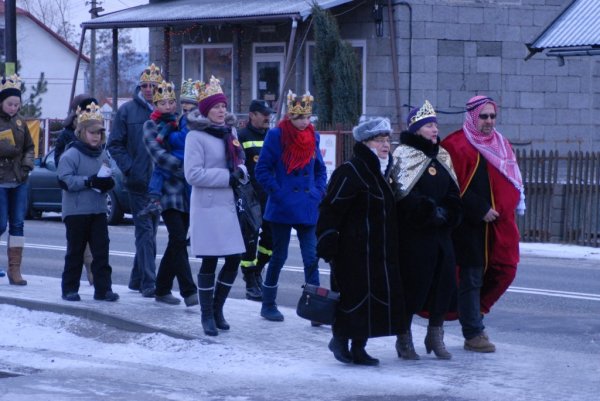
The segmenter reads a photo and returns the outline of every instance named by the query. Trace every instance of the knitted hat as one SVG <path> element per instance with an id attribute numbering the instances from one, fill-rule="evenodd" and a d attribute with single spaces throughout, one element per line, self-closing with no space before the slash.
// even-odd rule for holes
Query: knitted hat
<path id="1" fill-rule="evenodd" d="M 389 136 L 392 132 L 390 121 L 388 118 L 380 117 L 376 117 L 365 121 L 361 123 L 357 126 L 353 128 L 353 136 L 356 141 L 360 142 L 364 142 L 369 140 L 377 136 Z"/>
<path id="2" fill-rule="evenodd" d="M 21 98 L 21 81 L 18 75 L 14 74 L 11 76 L 1 78 L 0 85 L 0 103 L 9 97 L 14 96 Z"/>
<path id="3" fill-rule="evenodd" d="M 199 99 L 198 106 L 199 110 L 204 117 L 207 117 L 209 112 L 215 105 L 219 103 L 224 103 L 227 107 L 228 101 L 227 97 L 224 94 L 220 85 L 220 81 L 212 75 L 208 84 L 201 82 L 199 90 Z"/>
<path id="4" fill-rule="evenodd" d="M 424 104 L 419 108 L 415 108 L 411 110 L 407 118 L 407 122 L 408 130 L 412 133 L 416 133 L 420 128 L 429 123 L 433 122 L 437 123 L 436 113 L 433 107 L 429 101 L 425 100 Z"/>

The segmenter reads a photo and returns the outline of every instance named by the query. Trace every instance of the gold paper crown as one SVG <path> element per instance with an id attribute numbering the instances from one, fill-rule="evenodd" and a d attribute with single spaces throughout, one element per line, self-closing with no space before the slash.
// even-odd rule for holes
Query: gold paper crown
<path id="1" fill-rule="evenodd" d="M 199 102 L 213 95 L 218 94 L 224 94 L 220 85 L 220 80 L 211 75 L 209 83 L 207 84 L 201 81 L 198 86 L 198 102 Z"/>
<path id="2" fill-rule="evenodd" d="M 158 84 L 162 82 L 163 80 L 161 73 L 160 68 L 153 63 L 143 71 L 140 77 L 140 83 L 147 83 Z"/>
<path id="3" fill-rule="evenodd" d="M 409 126 L 423 119 L 432 117 L 436 117 L 436 113 L 433 107 L 429 101 L 427 99 L 415 115 L 410 118 L 409 122 Z"/>
<path id="4" fill-rule="evenodd" d="M 13 75 L 7 77 L 3 77 L 0 83 L 0 91 L 10 88 L 21 90 L 21 82 L 20 78 L 17 74 L 13 74 Z"/>
<path id="5" fill-rule="evenodd" d="M 76 112 L 78 116 L 77 123 L 79 124 L 88 121 L 95 121 L 103 123 L 103 118 L 99 107 L 93 102 L 88 105 L 82 110 L 79 106 Z"/>
<path id="6" fill-rule="evenodd" d="M 162 100 L 176 100 L 174 83 L 170 82 L 163 81 L 154 88 L 153 93 L 153 103 L 157 103 Z"/>
<path id="7" fill-rule="evenodd" d="M 287 106 L 289 114 L 299 114 L 301 115 L 312 114 L 312 105 L 314 98 L 308 90 L 299 100 L 296 94 L 289 90 L 287 96 Z"/>
<path id="8" fill-rule="evenodd" d="M 194 81 L 193 82 L 191 78 L 187 78 L 189 79 L 183 81 L 181 85 L 180 101 L 185 101 L 183 100 L 189 101 L 195 103 L 198 101 L 200 87 L 201 85 L 201 81 Z"/>

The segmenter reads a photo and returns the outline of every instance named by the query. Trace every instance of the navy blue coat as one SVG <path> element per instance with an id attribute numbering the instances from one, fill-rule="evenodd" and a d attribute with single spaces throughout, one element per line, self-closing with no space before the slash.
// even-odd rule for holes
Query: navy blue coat
<path id="1" fill-rule="evenodd" d="M 320 137 L 316 131 L 316 143 L 314 156 L 308 164 L 300 170 L 296 170 L 288 174 L 282 160 L 281 128 L 272 128 L 267 134 L 255 170 L 256 179 L 268 195 L 264 216 L 265 220 L 276 223 L 289 224 L 315 225 L 318 217 L 318 207 L 325 193 L 327 180 L 326 167 L 319 149 Z"/>

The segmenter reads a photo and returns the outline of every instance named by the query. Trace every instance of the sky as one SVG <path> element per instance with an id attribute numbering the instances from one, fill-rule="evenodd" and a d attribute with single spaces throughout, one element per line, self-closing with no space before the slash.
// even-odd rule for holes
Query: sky
<path id="1" fill-rule="evenodd" d="M 89 11 L 91 7 L 90 4 L 90 0 L 70 0 L 70 5 L 69 12 L 70 12 L 73 24 L 75 25 L 80 33 L 80 24 L 85 21 L 91 19 Z M 99 13 L 101 15 L 144 4 L 148 4 L 149 0 L 99 0 L 100 6 L 105 10 Z M 136 28 L 130 30 L 134 45 L 139 52 L 148 52 L 148 30 Z"/>
<path id="2" fill-rule="evenodd" d="M 327 349 L 330 333 L 328 328 L 312 328 L 289 308 L 281 308 L 287 319 L 282 323 L 272 323 L 258 317 L 258 303 L 237 299 L 228 299 L 225 313 L 232 326 L 231 331 L 212 338 L 202 337 L 197 340 L 182 340 L 155 333 L 122 332 L 104 325 L 71 316 L 37 311 L 1 304 L 2 328 L 0 332 L 0 371 L 21 371 L 25 376 L 0 380 L 0 399 L 25 401 L 41 399 L 74 400 L 104 399 L 249 401 L 264 400 L 362 400 L 400 401 L 535 400 L 595 400 L 599 389 L 600 364 L 587 347 L 556 349 L 545 344 L 543 336 L 532 342 L 521 342 L 495 327 L 494 340 L 499 352 L 492 354 L 473 354 L 462 350 L 462 339 L 457 323 L 449 324 L 446 330 L 446 344 L 454 357 L 449 361 L 442 361 L 424 353 L 422 341 L 426 331 L 421 321 L 413 325 L 415 345 L 422 358 L 418 361 L 400 361 L 393 350 L 394 338 L 370 339 L 367 350 L 382 361 L 377 368 L 345 365 L 335 361 Z M 522 252 L 532 255 L 600 260 L 599 249 L 551 244 L 522 244 Z M 191 324 L 199 333 L 199 310 L 192 308 L 177 310 L 153 304 L 146 306 L 151 310 L 178 314 L 182 325 Z M 119 285 L 123 303 L 129 297 L 136 297 L 130 302 L 145 302 Z M 80 290 L 84 302 L 90 302 L 91 289 L 86 286 Z M 6 288 L 2 282 L 3 293 L 21 289 Z M 118 309 L 118 303 L 101 307 Z M 33 287 L 36 277 L 28 277 Z"/>

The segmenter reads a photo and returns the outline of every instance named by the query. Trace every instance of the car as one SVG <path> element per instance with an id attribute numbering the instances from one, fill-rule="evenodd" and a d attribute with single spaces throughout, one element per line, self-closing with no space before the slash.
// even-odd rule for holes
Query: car
<path id="1" fill-rule="evenodd" d="M 62 204 L 62 190 L 59 185 L 54 158 L 54 149 L 52 149 L 37 163 L 29 175 L 28 206 L 27 216 L 30 218 L 40 218 L 43 212 L 61 212 Z M 124 214 L 131 212 L 129 204 L 129 198 L 123 184 L 122 174 L 113 159 L 111 159 L 111 166 L 115 183 L 114 188 L 106 193 L 108 208 L 107 217 L 109 225 L 116 225 L 123 221 Z"/>

